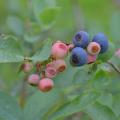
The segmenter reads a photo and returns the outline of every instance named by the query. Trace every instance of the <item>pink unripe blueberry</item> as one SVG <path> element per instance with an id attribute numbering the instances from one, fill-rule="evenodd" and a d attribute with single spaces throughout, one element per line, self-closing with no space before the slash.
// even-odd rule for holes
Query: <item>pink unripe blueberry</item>
<path id="1" fill-rule="evenodd" d="M 37 86 L 39 82 L 39 80 L 40 78 L 38 74 L 31 74 L 28 78 L 28 83 L 31 85 Z"/>
<path id="2" fill-rule="evenodd" d="M 64 60 L 60 59 L 59 59 L 55 61 L 54 62 L 55 67 L 58 72 L 63 72 L 66 68 L 66 64 Z"/>
<path id="3" fill-rule="evenodd" d="M 51 78 L 55 77 L 57 73 L 57 69 L 56 71 L 55 67 L 46 67 L 45 74 L 46 77 Z"/>
<path id="4" fill-rule="evenodd" d="M 92 55 L 96 55 L 100 53 L 101 48 L 99 44 L 95 42 L 91 42 L 91 44 L 90 42 L 87 48 L 87 52 Z"/>
<path id="5" fill-rule="evenodd" d="M 28 62 L 24 63 L 22 66 L 22 70 L 26 73 L 30 72 L 31 71 L 33 67 L 32 63 Z"/>
<path id="6" fill-rule="evenodd" d="M 68 52 L 68 48 L 66 44 L 62 42 L 59 41 L 59 42 L 54 43 L 51 50 L 51 54 L 53 58 L 58 59 L 64 58 L 67 54 Z"/>
<path id="7" fill-rule="evenodd" d="M 48 78 L 44 78 L 40 80 L 38 86 L 39 89 L 43 92 L 47 92 L 51 90 L 54 86 L 54 84 L 53 80 L 52 80 Z"/>
<path id="8" fill-rule="evenodd" d="M 120 59 L 120 49 L 119 49 L 115 52 L 115 56 L 119 57 Z"/>
<path id="9" fill-rule="evenodd" d="M 92 55 L 88 54 L 88 62 L 86 63 L 90 64 L 95 62 L 97 58 L 97 56 L 96 55 Z"/>

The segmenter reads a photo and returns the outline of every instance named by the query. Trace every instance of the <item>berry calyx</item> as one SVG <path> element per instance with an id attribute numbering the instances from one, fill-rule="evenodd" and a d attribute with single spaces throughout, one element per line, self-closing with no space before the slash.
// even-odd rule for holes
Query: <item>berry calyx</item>
<path id="1" fill-rule="evenodd" d="M 87 48 L 87 52 L 92 55 L 96 55 L 99 54 L 99 53 L 101 49 L 100 45 L 99 44 L 95 42 L 91 42 L 91 44 L 90 42 Z"/>
<path id="2" fill-rule="evenodd" d="M 54 43 L 52 47 L 51 52 L 52 57 L 56 59 L 60 59 L 64 58 L 67 54 L 68 52 L 68 48 L 66 44 L 62 42 L 57 42 L 55 43 Z"/>
<path id="3" fill-rule="evenodd" d="M 73 44 L 77 47 L 79 47 L 86 48 L 89 43 L 89 36 L 87 32 L 83 31 L 79 31 L 74 37 L 73 40 Z"/>
<path id="4" fill-rule="evenodd" d="M 57 73 L 57 69 L 56 71 L 55 67 L 46 67 L 45 74 L 46 77 L 51 78 L 55 77 Z"/>
<path id="5" fill-rule="evenodd" d="M 53 80 L 52 80 L 48 78 L 44 78 L 40 80 L 38 86 L 39 89 L 43 92 L 47 92 L 51 90 L 54 86 L 54 84 Z"/>
<path id="6" fill-rule="evenodd" d="M 37 86 L 40 78 L 38 74 L 31 74 L 28 78 L 27 82 L 31 85 L 36 86 Z"/>

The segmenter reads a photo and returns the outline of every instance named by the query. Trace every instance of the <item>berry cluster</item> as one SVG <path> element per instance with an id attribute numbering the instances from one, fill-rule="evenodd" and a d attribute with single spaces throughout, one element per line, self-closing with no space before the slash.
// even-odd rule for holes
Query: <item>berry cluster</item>
<path id="1" fill-rule="evenodd" d="M 43 92 L 47 92 L 51 90 L 54 86 L 54 83 L 52 79 L 54 77 L 58 74 L 62 72 L 66 69 L 66 64 L 64 60 L 65 56 L 67 55 L 69 50 L 72 47 L 68 45 L 67 45 L 64 43 L 60 41 L 55 42 L 52 46 L 51 51 L 51 55 L 48 61 L 44 61 L 40 63 L 37 63 L 36 66 L 36 72 L 35 74 L 31 74 L 28 78 L 27 82 L 31 85 L 36 86 L 38 86 L 39 90 L 41 90 Z M 22 65 L 23 72 L 24 71 L 26 73 L 30 72 L 33 67 L 33 65 L 29 62 L 27 62 Z"/>
<path id="2" fill-rule="evenodd" d="M 71 52 L 70 63 L 74 66 L 83 66 L 83 65 L 92 63 L 96 61 L 98 54 L 102 54 L 106 52 L 108 49 L 108 40 L 106 36 L 102 33 L 99 33 L 94 36 L 92 41 L 90 42 L 89 36 L 88 33 L 84 31 L 81 31 L 79 32 L 75 35 L 73 39 L 73 43 L 74 47 Z"/>
<path id="3" fill-rule="evenodd" d="M 51 90 L 54 86 L 54 81 L 51 79 L 61 72 L 63 72 L 66 68 L 66 64 L 64 59 L 67 55 L 69 51 L 70 53 L 71 51 L 70 62 L 73 66 L 82 66 L 88 63 L 89 64 L 95 62 L 97 58 L 98 54 L 101 54 L 107 51 L 108 47 L 108 42 L 107 38 L 103 33 L 99 33 L 93 37 L 93 38 L 92 42 L 90 42 L 88 33 L 83 31 L 80 31 L 74 36 L 72 44 L 67 44 L 60 41 L 55 42 L 52 46 L 51 50 L 51 54 L 48 60 L 38 63 L 36 63 L 36 73 L 34 74 L 29 75 L 28 79 L 28 83 L 34 86 L 38 86 L 39 90 L 40 90 L 43 92 L 47 92 Z M 30 72 L 33 67 L 33 65 L 29 62 L 25 62 L 22 66 L 23 71 L 26 73 Z"/>

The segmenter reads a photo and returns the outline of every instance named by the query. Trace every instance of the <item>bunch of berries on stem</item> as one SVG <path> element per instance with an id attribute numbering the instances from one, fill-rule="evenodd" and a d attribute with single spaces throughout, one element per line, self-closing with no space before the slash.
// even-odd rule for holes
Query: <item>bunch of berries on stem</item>
<path id="1" fill-rule="evenodd" d="M 65 60 L 64 60 L 66 56 L 70 53 L 70 64 L 75 67 L 79 67 L 84 65 L 94 63 L 97 59 L 98 55 L 101 54 L 105 53 L 108 49 L 109 44 L 108 41 L 107 37 L 102 33 L 99 33 L 94 36 L 92 40 L 93 41 L 90 41 L 88 32 L 83 31 L 79 31 L 78 34 L 77 32 L 73 38 L 72 43 L 68 44 L 65 43 L 61 41 L 57 41 L 52 45 L 51 50 L 51 54 L 48 60 L 36 63 L 36 73 L 29 75 L 27 81 L 30 85 L 37 86 L 39 90 L 43 92 L 47 92 L 51 90 L 54 86 L 54 82 L 52 79 L 58 74 L 62 72 L 64 72 L 67 67 Z M 22 68 L 25 73 L 29 73 L 32 69 L 33 67 L 32 63 L 27 61 L 22 66 Z"/>

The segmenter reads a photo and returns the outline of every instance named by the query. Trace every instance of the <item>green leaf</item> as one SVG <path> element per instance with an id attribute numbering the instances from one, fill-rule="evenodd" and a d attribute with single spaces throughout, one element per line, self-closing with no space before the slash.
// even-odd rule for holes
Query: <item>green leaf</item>
<path id="1" fill-rule="evenodd" d="M 31 59 L 32 60 L 35 62 L 47 60 L 50 56 L 51 52 L 50 49 L 51 51 L 52 41 L 49 39 L 45 40 L 45 42 L 43 48 L 39 50 L 35 53 L 36 54 L 32 56 Z"/>
<path id="2" fill-rule="evenodd" d="M 30 43 L 34 43 L 39 41 L 40 37 L 41 36 L 35 35 L 25 34 L 24 37 L 25 41 L 29 42 Z"/>
<path id="3" fill-rule="evenodd" d="M 88 65 L 81 67 L 82 68 L 76 71 L 78 72 L 75 73 L 73 82 L 78 84 L 78 83 L 83 85 L 84 88 L 84 84 L 86 84 L 94 75 L 97 68 L 95 64 L 91 65 L 87 66 Z M 90 72 L 91 72 L 91 73 L 90 74 Z M 88 77 L 85 77 L 86 76 Z"/>
<path id="4" fill-rule="evenodd" d="M 116 116 L 119 116 L 120 114 L 120 101 L 119 103 L 120 99 L 120 94 L 116 95 L 113 96 L 113 95 L 109 93 L 110 94 L 103 94 L 98 100 L 99 103 L 108 107 L 113 111 Z"/>
<path id="5" fill-rule="evenodd" d="M 120 116 L 116 119 L 119 120 L 120 120 Z"/>
<path id="6" fill-rule="evenodd" d="M 116 95 L 113 97 L 113 102 L 112 109 L 116 115 L 117 116 L 119 116 L 120 114 L 120 94 Z"/>
<path id="7" fill-rule="evenodd" d="M 88 82 L 92 78 L 94 74 L 88 74 L 89 68 L 89 66 L 85 65 L 87 66 L 79 67 L 74 67 L 70 64 L 69 60 L 70 58 L 69 54 L 68 56 L 65 60 L 66 62 L 67 68 L 64 72 L 59 74 L 54 78 L 55 82 L 55 83 L 57 86 L 58 87 L 61 89 L 61 88 L 68 87 L 71 89 L 73 85 L 73 87 L 74 89 L 76 85 L 76 87 L 84 88 L 85 86 Z M 86 76 L 88 77 L 85 77 Z"/>
<path id="8" fill-rule="evenodd" d="M 37 1 L 32 0 L 32 3 L 34 8 L 35 14 L 37 14 L 40 12 L 45 8 L 55 7 L 56 5 L 56 1 L 54 0 L 35 0 Z M 38 13 L 37 13 L 37 12 L 38 12 Z"/>
<path id="9" fill-rule="evenodd" d="M 33 3 L 33 7 L 35 15 L 40 24 L 43 29 L 47 29 L 51 27 L 55 20 L 57 15 L 58 15 L 58 13 L 60 9 L 60 8 L 56 6 L 56 4 L 55 0 L 50 0 L 52 1 L 46 0 L 38 0 L 34 1 L 34 0 L 31 2 Z"/>
<path id="10" fill-rule="evenodd" d="M 62 99 L 63 101 L 63 99 L 60 94 L 60 92 L 56 89 L 52 90 L 51 92 L 45 93 L 40 92 L 40 91 L 36 93 L 28 100 L 24 110 L 25 117 L 26 119 L 24 120 L 42 120 L 43 117 L 47 117 L 46 114 L 47 112 L 51 112 L 53 108 L 53 106 L 57 105 Z"/>
<path id="11" fill-rule="evenodd" d="M 23 116 L 22 112 L 20 108 L 15 100 L 16 99 L 2 92 L 0 92 L 0 120 L 24 120 L 23 117 Z"/>
<path id="12" fill-rule="evenodd" d="M 107 89 L 111 82 L 111 80 L 109 76 L 105 71 L 101 70 L 97 71 L 97 72 L 93 79 L 90 81 L 94 89 L 95 89 L 99 91 Z"/>
<path id="13" fill-rule="evenodd" d="M 88 114 L 83 113 L 83 115 L 81 119 L 79 120 L 90 120 L 90 116 L 89 118 Z M 78 117 L 79 117 L 79 116 L 78 115 Z"/>
<path id="14" fill-rule="evenodd" d="M 119 32 L 118 32 L 120 27 L 119 23 L 120 19 L 120 15 L 119 11 L 115 11 L 111 14 L 110 18 L 111 16 L 110 21 L 110 33 L 112 37 L 113 40 L 115 40 L 113 41 L 117 43 L 117 41 L 119 38 Z M 116 43 L 116 45 L 117 45 L 117 44 Z"/>
<path id="15" fill-rule="evenodd" d="M 116 120 L 116 118 L 112 111 L 108 108 L 104 106 L 97 103 L 96 103 L 89 105 L 84 111 L 94 120 Z"/>
<path id="16" fill-rule="evenodd" d="M 90 92 L 92 93 L 86 93 L 80 96 L 79 96 L 73 100 L 65 104 L 61 107 L 53 114 L 52 113 L 51 120 L 56 120 L 60 118 L 68 116 L 74 113 L 79 112 L 84 109 L 90 104 L 94 103 L 95 101 L 99 96 L 99 94 L 94 92 Z"/>
<path id="17" fill-rule="evenodd" d="M 67 68 L 64 72 L 59 74 L 54 78 L 55 82 L 55 83 L 58 87 L 63 88 L 67 86 L 72 85 L 72 84 L 74 80 L 74 76 L 78 69 L 77 68 L 73 68 L 68 62 L 67 64 Z M 68 57 L 68 59 L 69 59 L 69 58 Z"/>
<path id="18" fill-rule="evenodd" d="M 7 24 L 9 28 L 14 34 L 19 35 L 23 35 L 24 31 L 24 26 L 22 20 L 16 16 L 9 16 L 7 20 Z"/>
<path id="19" fill-rule="evenodd" d="M 102 93 L 102 94 L 98 100 L 99 103 L 105 106 L 110 107 L 112 106 L 113 101 L 113 97 L 111 93 Z"/>
<path id="20" fill-rule="evenodd" d="M 57 16 L 60 9 L 59 7 L 55 7 L 53 8 L 48 8 L 43 10 L 39 15 L 39 20 L 40 22 L 44 28 L 45 29 L 47 29 L 51 27 L 55 21 L 56 16 Z"/>
<path id="21" fill-rule="evenodd" d="M 22 52 L 21 47 L 18 40 L 14 37 L 10 36 L 6 36 L 8 37 L 0 37 L 0 63 L 13 62 L 20 62 L 24 60 L 24 58 Z"/>
<path id="22" fill-rule="evenodd" d="M 30 24 L 27 29 L 26 33 L 24 35 L 24 40 L 30 43 L 34 43 L 39 41 L 42 35 L 41 33 L 40 35 L 41 30 L 40 25 L 34 22 L 30 23 Z"/>

